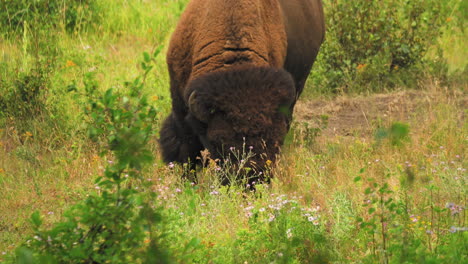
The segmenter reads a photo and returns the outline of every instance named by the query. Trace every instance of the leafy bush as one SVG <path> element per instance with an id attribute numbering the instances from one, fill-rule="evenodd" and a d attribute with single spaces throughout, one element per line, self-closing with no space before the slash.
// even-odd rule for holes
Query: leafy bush
<path id="1" fill-rule="evenodd" d="M 47 89 L 49 80 L 48 75 L 41 69 L 37 69 L 28 74 L 23 73 L 12 83 L 10 83 L 5 80 L 0 81 L 0 90 L 4 92 L 0 96 L 0 116 L 16 117 L 22 119 L 29 119 L 39 115 L 45 111 L 45 97 L 47 93 Z"/>
<path id="2" fill-rule="evenodd" d="M 450 10 L 448 5 L 436 0 L 418 0 L 414 1 L 404 0 L 373 1 L 363 0 L 349 1 L 339 0 L 324 1 L 327 29 L 326 40 L 320 51 L 318 60 L 311 76 L 313 84 L 324 91 L 340 92 L 355 91 L 381 91 L 383 86 L 402 84 L 411 85 L 416 83 L 429 66 L 434 67 L 437 65 L 430 63 L 426 56 L 427 52 L 436 42 L 441 33 L 447 14 Z M 442 60 L 435 64 L 445 64 Z"/>
<path id="3" fill-rule="evenodd" d="M 99 10 L 98 1 L 92 0 L 37 0 L 33 1 L 27 0 L 0 0 L 0 27 L 7 32 L 12 33 L 21 33 L 25 27 L 42 27 L 46 25 L 53 27 L 63 26 L 68 32 L 72 32 L 76 30 L 80 30 L 82 27 L 99 21 Z"/>
<path id="4" fill-rule="evenodd" d="M 157 194 L 152 192 L 138 191 L 137 185 L 144 190 L 148 189 L 142 178 L 143 166 L 152 160 L 151 152 L 148 147 L 148 143 L 154 132 L 152 125 L 156 117 L 156 110 L 148 104 L 147 97 L 142 92 L 145 77 L 151 69 L 150 63 L 151 58 L 147 53 L 144 64 L 144 75 L 127 84 L 129 95 L 120 95 L 109 89 L 102 95 L 97 95 L 95 82 L 88 82 L 87 89 L 89 104 L 87 111 L 91 123 L 90 136 L 106 139 L 107 147 L 114 160 L 110 161 L 102 177 L 96 178 L 96 187 L 98 193 L 90 194 L 86 200 L 74 206 L 64 213 L 65 221 L 57 224 L 50 230 L 43 230 L 41 217 L 37 212 L 33 214 L 31 220 L 36 235 L 17 251 L 17 261 L 24 263 L 102 263 L 109 261 L 113 263 L 168 263 L 169 257 L 159 242 L 162 232 L 155 226 L 161 222 L 161 215 L 158 209 L 153 207 L 152 202 Z"/>

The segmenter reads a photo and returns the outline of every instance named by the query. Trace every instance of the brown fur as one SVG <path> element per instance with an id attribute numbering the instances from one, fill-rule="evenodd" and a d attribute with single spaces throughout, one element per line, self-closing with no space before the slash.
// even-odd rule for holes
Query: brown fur
<path id="1" fill-rule="evenodd" d="M 213 155 L 222 155 L 225 147 L 241 147 L 243 143 L 254 146 L 257 154 L 273 161 L 288 130 L 292 111 L 296 100 L 303 88 L 324 36 L 323 15 L 320 0 L 192 0 L 186 8 L 172 37 L 167 57 L 171 82 L 171 94 L 173 102 L 173 111 L 162 127 L 161 140 L 164 161 L 183 161 L 189 159 L 194 160 L 196 153 L 204 147 L 208 148 Z M 195 90 L 197 109 L 201 109 L 204 121 L 199 120 L 189 109 L 189 97 Z M 257 157 L 257 166 L 260 171 L 265 164 Z"/>

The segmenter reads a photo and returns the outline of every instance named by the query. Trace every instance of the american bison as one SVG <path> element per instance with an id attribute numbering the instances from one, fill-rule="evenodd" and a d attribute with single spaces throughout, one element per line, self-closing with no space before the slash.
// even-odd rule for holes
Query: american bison
<path id="1" fill-rule="evenodd" d="M 324 38 L 324 17 L 320 0 L 191 0 L 183 14 L 171 39 L 167 54 L 172 102 L 172 111 L 163 124 L 160 134 L 160 143 L 164 162 L 188 162 L 194 163 L 202 150 L 208 149 L 212 158 L 221 158 L 226 156 L 233 148 L 251 150 L 255 153 L 249 164 L 251 171 L 261 172 L 269 161 L 274 161 L 289 129 L 296 100 L 303 90 L 306 80 Z"/>

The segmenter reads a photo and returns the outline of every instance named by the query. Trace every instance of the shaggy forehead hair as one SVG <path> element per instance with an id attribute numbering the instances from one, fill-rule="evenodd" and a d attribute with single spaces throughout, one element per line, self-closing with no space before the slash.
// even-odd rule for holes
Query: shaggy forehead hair
<path id="1" fill-rule="evenodd" d="M 239 67 L 233 68 L 228 71 L 222 71 L 206 74 L 192 81 L 185 95 L 186 100 L 195 91 L 197 95 L 197 99 L 198 103 L 203 105 L 203 115 L 209 118 L 215 114 L 222 113 L 225 117 L 231 121 L 236 122 L 233 127 L 238 129 L 237 133 L 247 133 L 252 134 L 261 133 L 265 128 L 273 125 L 273 115 L 284 108 L 288 108 L 295 100 L 295 94 L 294 83 L 290 74 L 284 70 L 268 67 Z"/>

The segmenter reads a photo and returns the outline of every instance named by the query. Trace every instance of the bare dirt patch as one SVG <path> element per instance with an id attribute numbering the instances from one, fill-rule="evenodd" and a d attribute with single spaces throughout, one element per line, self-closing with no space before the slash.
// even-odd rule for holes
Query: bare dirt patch
<path id="1" fill-rule="evenodd" d="M 415 124 L 419 120 L 423 120 L 425 115 L 430 113 L 435 106 L 441 103 L 452 104 L 457 105 L 459 121 L 465 120 L 465 113 L 468 108 L 468 97 L 465 91 L 402 91 L 390 93 L 373 95 L 365 97 L 340 97 L 330 100 L 318 99 L 320 100 L 299 101 L 295 108 L 294 118 L 297 125 L 307 124 L 312 127 L 320 127 L 323 123 L 324 118 L 328 120 L 326 127 L 321 131 L 322 136 L 360 136 L 365 137 L 371 135 L 375 128 L 382 124 L 386 124 L 397 121 Z"/>

